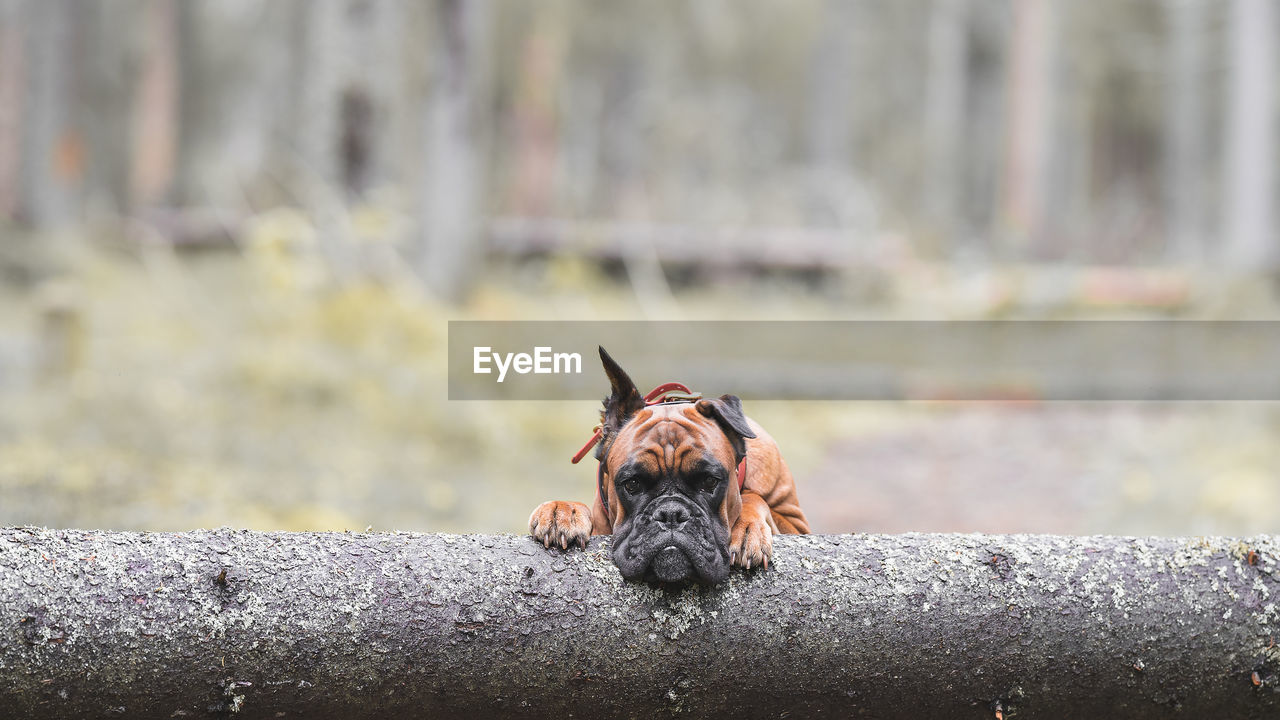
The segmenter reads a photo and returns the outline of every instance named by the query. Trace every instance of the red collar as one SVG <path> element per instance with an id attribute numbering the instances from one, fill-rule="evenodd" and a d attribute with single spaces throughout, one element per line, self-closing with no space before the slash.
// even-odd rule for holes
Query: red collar
<path id="1" fill-rule="evenodd" d="M 694 393 L 685 385 L 675 382 L 668 382 L 656 387 L 645 396 L 646 406 L 668 403 L 676 403 L 695 402 L 701 398 L 701 393 Z M 604 464 L 603 460 L 598 463 L 597 474 L 597 495 L 605 514 L 607 522 L 612 525 L 612 515 L 604 490 Z M 597 425 L 592 436 L 587 442 L 571 459 L 572 464 L 577 464 L 602 438 L 602 427 Z M 740 494 L 745 484 L 745 455 L 736 468 L 737 483 Z"/>

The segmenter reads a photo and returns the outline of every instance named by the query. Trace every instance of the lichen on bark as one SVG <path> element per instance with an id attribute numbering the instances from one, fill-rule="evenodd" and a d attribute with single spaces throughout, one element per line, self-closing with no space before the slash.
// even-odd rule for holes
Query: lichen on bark
<path id="1" fill-rule="evenodd" d="M 1219 717 L 1274 717 L 1280 710 L 1280 652 L 1277 648 L 1280 540 L 1273 536 L 1236 539 L 950 535 L 854 535 L 777 537 L 772 570 L 736 574 L 718 588 L 661 588 L 624 583 L 608 558 L 607 538 L 594 539 L 586 551 L 548 550 L 520 536 L 217 531 L 138 533 L 12 528 L 0 530 L 0 703 L 12 717 L 329 717 L 448 716 L 484 710 L 493 717 L 782 716 L 993 717 L 997 706 L 1004 717 L 1163 717 L 1176 710 Z"/>

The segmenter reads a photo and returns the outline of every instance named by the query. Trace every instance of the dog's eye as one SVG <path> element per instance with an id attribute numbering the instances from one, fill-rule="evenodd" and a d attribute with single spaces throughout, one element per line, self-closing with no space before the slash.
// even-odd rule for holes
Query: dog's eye
<path id="1" fill-rule="evenodd" d="M 718 487 L 720 483 L 720 477 L 713 473 L 703 473 L 695 481 L 695 485 L 700 489 L 707 492 L 714 492 Z"/>
<path id="2" fill-rule="evenodd" d="M 638 494 L 642 489 L 642 484 L 636 477 L 630 477 L 625 479 L 621 482 L 621 486 L 628 494 Z"/>

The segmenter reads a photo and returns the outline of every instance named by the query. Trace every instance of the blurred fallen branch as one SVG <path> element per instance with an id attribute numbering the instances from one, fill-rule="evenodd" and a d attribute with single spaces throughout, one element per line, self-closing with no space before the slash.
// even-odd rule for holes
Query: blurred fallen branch
<path id="1" fill-rule="evenodd" d="M 709 227 L 695 225 L 588 221 L 582 220 L 499 217 L 490 222 L 490 251 L 515 256 L 544 252 L 565 252 L 603 259 L 624 260 L 638 246 L 651 247 L 654 254 L 664 262 L 688 263 L 708 267 L 774 267 L 800 269 L 836 270 L 856 266 L 881 266 L 884 241 L 877 237 L 873 243 L 844 230 L 800 227 Z"/>
<path id="2" fill-rule="evenodd" d="M 247 216 L 225 210 L 208 207 L 195 208 L 160 208 L 147 211 L 141 219 L 158 237 L 179 248 L 204 248 L 235 247 L 241 243 L 244 222 Z"/>

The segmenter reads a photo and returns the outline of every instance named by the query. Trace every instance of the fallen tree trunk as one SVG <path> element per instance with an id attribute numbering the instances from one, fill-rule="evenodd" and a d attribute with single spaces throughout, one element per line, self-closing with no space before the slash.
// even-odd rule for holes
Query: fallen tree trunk
<path id="1" fill-rule="evenodd" d="M 1275 717 L 1280 710 L 1279 537 L 1267 536 L 1243 540 L 967 535 L 777 537 L 772 570 L 736 574 L 721 588 L 673 591 L 623 583 L 607 556 L 607 540 L 595 539 L 587 551 L 546 550 L 526 537 L 221 531 L 155 534 L 19 528 L 0 530 L 0 707 L 7 718 L 204 717 L 226 713 L 271 718 L 736 716 L 740 717 L 1165 717 L 1179 708 L 1191 717 Z"/>

